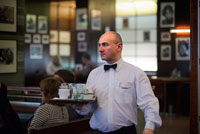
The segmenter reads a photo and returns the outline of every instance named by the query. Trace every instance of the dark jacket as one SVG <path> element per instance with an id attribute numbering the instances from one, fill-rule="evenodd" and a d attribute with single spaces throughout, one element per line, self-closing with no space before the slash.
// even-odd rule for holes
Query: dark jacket
<path id="1" fill-rule="evenodd" d="M 13 109 L 7 97 L 7 86 L 3 84 L 0 81 L 0 108 L 1 106 L 0 111 L 0 134 L 25 134 L 26 130 L 23 126 L 18 116 L 14 110 Z"/>

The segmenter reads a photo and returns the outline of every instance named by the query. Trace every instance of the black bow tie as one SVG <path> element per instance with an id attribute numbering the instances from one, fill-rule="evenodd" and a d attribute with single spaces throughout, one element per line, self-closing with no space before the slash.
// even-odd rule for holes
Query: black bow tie
<path id="1" fill-rule="evenodd" d="M 104 65 L 104 70 L 106 71 L 110 69 L 111 68 L 116 69 L 117 68 L 117 64 L 112 64 L 114 65 Z"/>

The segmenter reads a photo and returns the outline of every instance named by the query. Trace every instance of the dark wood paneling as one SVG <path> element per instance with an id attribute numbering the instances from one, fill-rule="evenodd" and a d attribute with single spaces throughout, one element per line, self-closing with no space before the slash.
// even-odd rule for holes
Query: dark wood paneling
<path id="1" fill-rule="evenodd" d="M 115 0 L 80 0 L 76 0 L 76 4 L 77 8 L 87 8 L 88 10 L 88 29 L 83 32 L 86 32 L 86 40 L 88 47 L 88 51 L 84 53 L 90 53 L 92 60 L 97 62 L 97 47 L 97 43 L 100 36 L 102 34 L 105 32 L 105 28 L 106 26 L 110 27 L 110 30 L 115 31 Z M 94 30 L 91 29 L 91 11 L 95 9 L 101 11 L 101 29 L 100 31 Z M 82 62 L 81 60 L 82 54 L 83 56 L 84 52 L 78 52 L 77 49 L 78 43 L 76 40 L 75 57 L 75 62 L 80 64 Z M 80 3 L 84 3 L 83 5 Z M 88 2 L 88 6 L 87 4 Z M 77 30 L 76 32 L 78 32 Z"/>
<path id="2" fill-rule="evenodd" d="M 190 34 L 191 42 L 190 40 L 191 46 L 191 74 L 190 99 L 190 134 L 197 134 L 198 132 L 198 49 L 199 51 L 198 42 L 198 0 L 190 0 L 190 4 L 191 4 L 190 8 L 191 10 L 190 14 L 191 18 L 190 16 L 191 23 L 190 21 L 191 27 L 191 36 Z"/>

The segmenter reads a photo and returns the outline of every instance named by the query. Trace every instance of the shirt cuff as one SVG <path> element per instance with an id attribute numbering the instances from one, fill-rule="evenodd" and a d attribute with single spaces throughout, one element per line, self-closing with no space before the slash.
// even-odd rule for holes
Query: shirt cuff
<path id="1" fill-rule="evenodd" d="M 151 129 L 154 130 L 155 126 L 155 124 L 149 121 L 145 124 L 145 128 Z"/>

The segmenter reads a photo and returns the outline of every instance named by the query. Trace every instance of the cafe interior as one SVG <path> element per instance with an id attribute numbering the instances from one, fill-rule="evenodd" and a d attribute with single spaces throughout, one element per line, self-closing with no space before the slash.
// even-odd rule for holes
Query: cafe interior
<path id="1" fill-rule="evenodd" d="M 91 54 L 91 60 L 95 62 L 99 65 L 104 64 L 98 51 L 98 40 L 101 34 L 110 31 L 117 31 L 122 37 L 123 43 L 122 58 L 126 61 L 142 69 L 147 75 L 151 83 L 152 89 L 159 101 L 160 109 L 160 115 L 162 119 L 162 126 L 155 129 L 154 134 L 196 134 L 200 132 L 199 121 L 198 103 L 199 63 L 199 30 L 198 26 L 199 20 L 199 1 L 197 0 L 99 0 L 0 0 L 0 35 L 0 82 L 7 84 L 7 96 L 13 108 L 22 121 L 30 117 L 39 106 L 41 98 L 39 85 L 40 81 L 46 77 L 46 68 L 53 56 L 59 56 L 60 63 L 66 69 L 73 72 L 82 67 L 82 62 L 81 57 L 85 54 Z M 43 134 L 52 132 L 69 131 L 72 133 L 85 133 L 83 132 L 94 134 L 94 131 L 89 132 L 88 116 L 86 120 L 71 122 L 63 128 L 52 127 L 33 131 L 33 134 L 39 133 Z M 139 111 L 137 128 L 138 134 L 141 134 L 145 123 L 142 111 Z M 12 52 L 12 62 L 3 62 L 3 50 L 9 48 Z M 11 8 L 7 15 L 3 10 L 6 7 Z M 80 125 L 82 126 L 79 131 L 75 132 Z M 76 83 L 81 83 L 77 78 Z M 169 10 L 165 9 L 169 6 Z"/>

